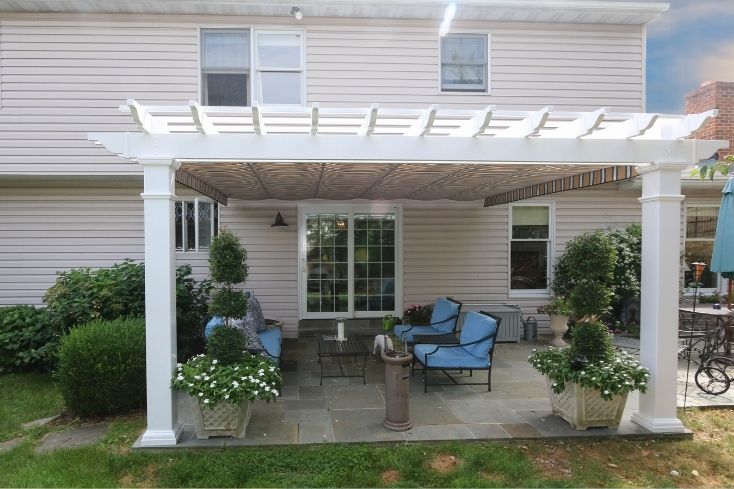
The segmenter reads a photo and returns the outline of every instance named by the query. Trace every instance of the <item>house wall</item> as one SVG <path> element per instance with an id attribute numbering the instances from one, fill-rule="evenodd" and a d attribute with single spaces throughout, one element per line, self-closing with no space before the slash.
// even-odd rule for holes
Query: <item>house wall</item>
<path id="1" fill-rule="evenodd" d="M 698 139 L 714 139 L 730 141 L 734 140 L 734 82 L 712 81 L 703 82 L 700 87 L 687 94 L 685 98 L 685 110 L 687 114 L 704 112 L 711 109 L 719 109 L 718 116 L 707 121 L 702 128 L 695 132 L 692 137 Z M 722 148 L 719 152 L 720 158 L 733 153 L 734 146 L 731 142 L 728 147 Z"/>
<path id="2" fill-rule="evenodd" d="M 365 106 L 375 102 L 383 106 L 424 107 L 436 103 L 444 107 L 479 108 L 492 103 L 504 108 L 534 109 L 551 104 L 556 110 L 584 110 L 605 106 L 614 111 L 641 111 L 644 107 L 644 36 L 641 26 L 579 24 L 454 22 L 453 32 L 472 31 L 491 33 L 491 92 L 487 94 L 442 94 L 439 90 L 439 41 L 436 22 L 416 20 L 305 18 L 300 22 L 284 17 L 147 16 L 66 14 L 3 14 L 0 24 L 0 174 L 139 174 L 139 166 L 109 154 L 85 139 L 88 131 L 134 131 L 129 115 L 120 113 L 117 107 L 131 97 L 144 104 L 181 105 L 199 97 L 198 27 L 278 27 L 304 29 L 306 42 L 306 81 L 307 103 L 318 102 L 325 106 Z"/>

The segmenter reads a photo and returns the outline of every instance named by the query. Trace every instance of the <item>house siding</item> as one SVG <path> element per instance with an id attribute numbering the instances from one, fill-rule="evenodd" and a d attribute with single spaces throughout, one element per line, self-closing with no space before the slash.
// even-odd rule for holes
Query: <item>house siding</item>
<path id="1" fill-rule="evenodd" d="M 436 103 L 448 108 L 478 108 L 492 103 L 505 108 L 533 109 L 552 104 L 556 110 L 596 109 L 602 105 L 616 111 L 641 111 L 644 103 L 643 35 L 641 26 L 528 23 L 455 22 L 454 31 L 486 32 L 491 34 L 490 72 L 491 90 L 489 94 L 440 93 L 439 88 L 439 40 L 434 22 L 360 19 L 308 18 L 296 23 L 292 18 L 191 16 L 150 16 L 144 19 L 128 15 L 4 14 L 0 22 L 0 174 L 139 174 L 140 167 L 114 155 L 86 140 L 88 131 L 136 131 L 128 116 L 116 108 L 130 97 L 151 105 L 180 105 L 199 96 L 198 28 L 223 26 L 303 29 L 305 33 L 307 103 L 318 102 L 325 106 L 365 106 L 375 102 L 383 106 L 424 107 Z"/>

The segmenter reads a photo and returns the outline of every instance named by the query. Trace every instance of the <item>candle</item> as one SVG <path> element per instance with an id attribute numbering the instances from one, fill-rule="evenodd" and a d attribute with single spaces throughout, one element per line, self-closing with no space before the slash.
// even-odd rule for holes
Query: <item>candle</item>
<path id="1" fill-rule="evenodd" d="M 337 340 L 340 341 L 345 341 L 344 322 L 338 322 L 337 325 Z"/>

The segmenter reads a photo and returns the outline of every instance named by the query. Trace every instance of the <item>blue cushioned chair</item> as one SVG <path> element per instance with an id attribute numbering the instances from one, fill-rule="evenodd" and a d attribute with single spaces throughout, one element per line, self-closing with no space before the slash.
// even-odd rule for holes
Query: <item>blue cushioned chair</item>
<path id="1" fill-rule="evenodd" d="M 281 339 L 282 331 L 278 322 L 274 320 L 266 319 L 268 327 L 261 332 L 257 333 L 265 351 L 264 352 L 278 364 L 280 364 L 281 348 Z M 213 329 L 223 324 L 221 317 L 211 316 L 205 319 L 205 337 L 208 337 Z M 261 352 L 259 349 L 249 349 L 250 354 L 257 354 Z"/>
<path id="2" fill-rule="evenodd" d="M 453 299 L 452 298 L 437 298 L 432 314 L 430 324 L 421 326 L 416 325 L 404 324 L 394 326 L 394 334 L 402 341 L 406 341 L 410 344 L 414 343 L 414 335 L 434 335 L 451 333 L 455 332 L 457 325 L 462 303 Z"/>
<path id="3" fill-rule="evenodd" d="M 483 311 L 479 312 L 471 311 L 466 313 L 458 344 L 443 345 L 429 344 L 418 344 L 414 346 L 414 356 L 413 373 L 416 362 L 420 363 L 423 369 L 424 377 L 424 392 L 427 392 L 428 382 L 428 370 L 441 370 L 454 384 L 458 384 L 457 380 L 449 374 L 446 370 L 469 370 L 470 376 L 473 370 L 488 370 L 487 385 L 489 391 L 491 391 L 491 370 L 493 353 L 498 330 L 502 318 L 500 318 Z M 483 385 L 483 383 L 463 383 L 463 385 Z"/>

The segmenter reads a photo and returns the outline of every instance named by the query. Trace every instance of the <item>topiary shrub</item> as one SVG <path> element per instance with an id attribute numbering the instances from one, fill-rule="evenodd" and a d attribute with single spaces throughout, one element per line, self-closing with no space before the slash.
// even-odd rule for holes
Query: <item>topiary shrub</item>
<path id="1" fill-rule="evenodd" d="M 229 326 L 219 326 L 214 329 L 208 338 L 206 346 L 207 354 L 213 359 L 224 365 L 230 365 L 242 362 L 245 357 L 246 341 L 246 337 L 243 331 Z"/>
<path id="2" fill-rule="evenodd" d="M 110 321 L 100 320 L 75 328 L 62 338 L 59 353 L 59 365 L 57 375 L 61 391 L 68 409 L 74 414 L 82 417 L 119 413 L 143 407 L 145 403 L 146 384 L 145 359 L 145 323 L 143 319 L 119 319 Z"/>
<path id="3" fill-rule="evenodd" d="M 234 289 L 237 284 L 245 282 L 248 274 L 247 253 L 237 237 L 227 229 L 223 229 L 212 241 L 209 252 L 209 263 L 211 278 L 221 286 L 213 295 L 209 310 L 212 315 L 221 317 L 226 325 L 230 325 L 232 320 L 243 317 L 247 312 L 247 299 L 242 291 Z"/>
<path id="4" fill-rule="evenodd" d="M 611 336 L 606 325 L 596 319 L 590 318 L 585 318 L 576 322 L 571 334 L 570 351 L 571 358 L 581 355 L 585 356 L 589 362 L 610 361 L 614 354 L 614 349 Z"/>
<path id="5" fill-rule="evenodd" d="M 611 285 L 614 278 L 614 269 L 617 258 L 617 252 L 608 236 L 600 231 L 596 231 L 579 235 L 568 242 L 565 251 L 556 264 L 553 288 L 555 295 L 567 297 L 571 308 L 578 317 L 589 316 L 601 316 L 609 312 L 614 292 Z"/>
<path id="6" fill-rule="evenodd" d="M 52 322 L 46 310 L 30 306 L 22 305 L 18 306 L 0 307 L 0 373 L 16 372 L 31 370 L 47 371 L 53 367 L 58 343 L 58 337 L 55 332 Z"/>

